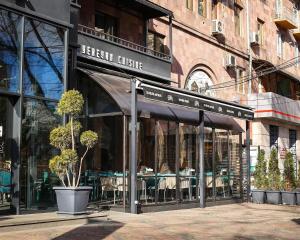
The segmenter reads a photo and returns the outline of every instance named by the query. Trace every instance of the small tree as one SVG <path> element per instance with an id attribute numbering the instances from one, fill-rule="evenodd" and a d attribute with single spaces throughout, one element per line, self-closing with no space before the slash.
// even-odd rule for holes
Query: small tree
<path id="1" fill-rule="evenodd" d="M 276 148 L 272 148 L 271 150 L 269 162 L 268 173 L 268 187 L 272 190 L 280 190 L 281 186 L 281 180 L 280 171 L 278 165 L 278 157 L 277 150 Z"/>
<path id="2" fill-rule="evenodd" d="M 55 156 L 50 160 L 49 165 L 50 170 L 57 175 L 65 187 L 78 187 L 80 179 L 81 170 L 83 161 L 88 151 L 98 142 L 98 134 L 89 130 L 81 133 L 82 126 L 79 121 L 76 120 L 82 110 L 84 102 L 82 95 L 77 90 L 70 90 L 63 94 L 58 104 L 57 111 L 61 116 L 68 117 L 68 121 L 67 124 L 59 126 L 51 131 L 50 136 L 50 144 L 59 149 L 60 151 L 60 155 Z M 80 138 L 80 142 L 85 148 L 85 152 L 79 159 L 76 148 L 76 139 Z M 77 167 L 79 162 L 79 168 Z M 67 185 L 65 182 L 67 179 Z"/>
<path id="3" fill-rule="evenodd" d="M 255 167 L 254 176 L 254 184 L 257 189 L 262 189 L 266 187 L 267 185 L 267 166 L 265 158 L 265 152 L 264 150 L 260 150 L 258 153 L 257 163 Z"/>
<path id="4" fill-rule="evenodd" d="M 295 172 L 294 161 L 293 156 L 291 152 L 287 152 L 285 157 L 284 166 L 284 171 L 283 175 L 284 179 L 284 188 L 287 190 L 291 190 L 295 188 L 296 186 L 296 179 Z"/>

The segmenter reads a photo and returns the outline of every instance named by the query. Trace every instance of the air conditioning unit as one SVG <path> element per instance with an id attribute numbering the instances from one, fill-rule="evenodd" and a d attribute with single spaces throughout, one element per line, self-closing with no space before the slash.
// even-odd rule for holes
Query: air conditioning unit
<path id="1" fill-rule="evenodd" d="M 224 35 L 224 25 L 222 21 L 218 20 L 212 20 L 212 34 L 215 35 Z"/>
<path id="2" fill-rule="evenodd" d="M 231 68 L 236 66 L 236 57 L 230 54 L 229 53 L 226 57 L 225 65 L 227 68 Z"/>
<path id="3" fill-rule="evenodd" d="M 250 44 L 253 45 L 259 45 L 260 43 L 259 34 L 256 32 L 252 32 L 250 36 Z"/>

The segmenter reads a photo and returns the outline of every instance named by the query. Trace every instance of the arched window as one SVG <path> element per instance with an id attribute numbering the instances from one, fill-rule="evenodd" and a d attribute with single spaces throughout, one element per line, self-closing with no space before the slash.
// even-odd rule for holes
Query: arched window
<path id="1" fill-rule="evenodd" d="M 213 85 L 213 83 L 209 75 L 205 72 L 201 70 L 195 70 L 197 71 L 193 71 L 188 78 L 187 81 L 185 88 L 189 90 L 193 91 L 209 96 L 215 96 L 215 92 L 209 88 Z"/>

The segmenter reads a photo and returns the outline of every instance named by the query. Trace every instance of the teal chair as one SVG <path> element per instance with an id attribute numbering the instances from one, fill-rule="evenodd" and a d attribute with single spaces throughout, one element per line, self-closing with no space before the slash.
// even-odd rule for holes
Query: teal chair
<path id="1" fill-rule="evenodd" d="M 0 195 L 1 193 L 2 205 L 4 201 L 4 195 L 6 194 L 10 194 L 11 192 L 11 174 L 10 172 L 2 171 L 0 173 Z"/>

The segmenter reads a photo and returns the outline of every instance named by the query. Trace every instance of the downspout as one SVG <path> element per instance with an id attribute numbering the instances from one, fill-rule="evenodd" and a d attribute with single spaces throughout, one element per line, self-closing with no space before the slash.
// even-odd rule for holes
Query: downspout
<path id="1" fill-rule="evenodd" d="M 247 22 L 246 26 L 247 24 L 247 48 L 249 59 L 249 63 L 248 84 L 248 94 L 251 94 L 252 92 L 252 56 L 250 40 L 250 13 L 249 0 L 247 0 L 246 7 Z"/>

